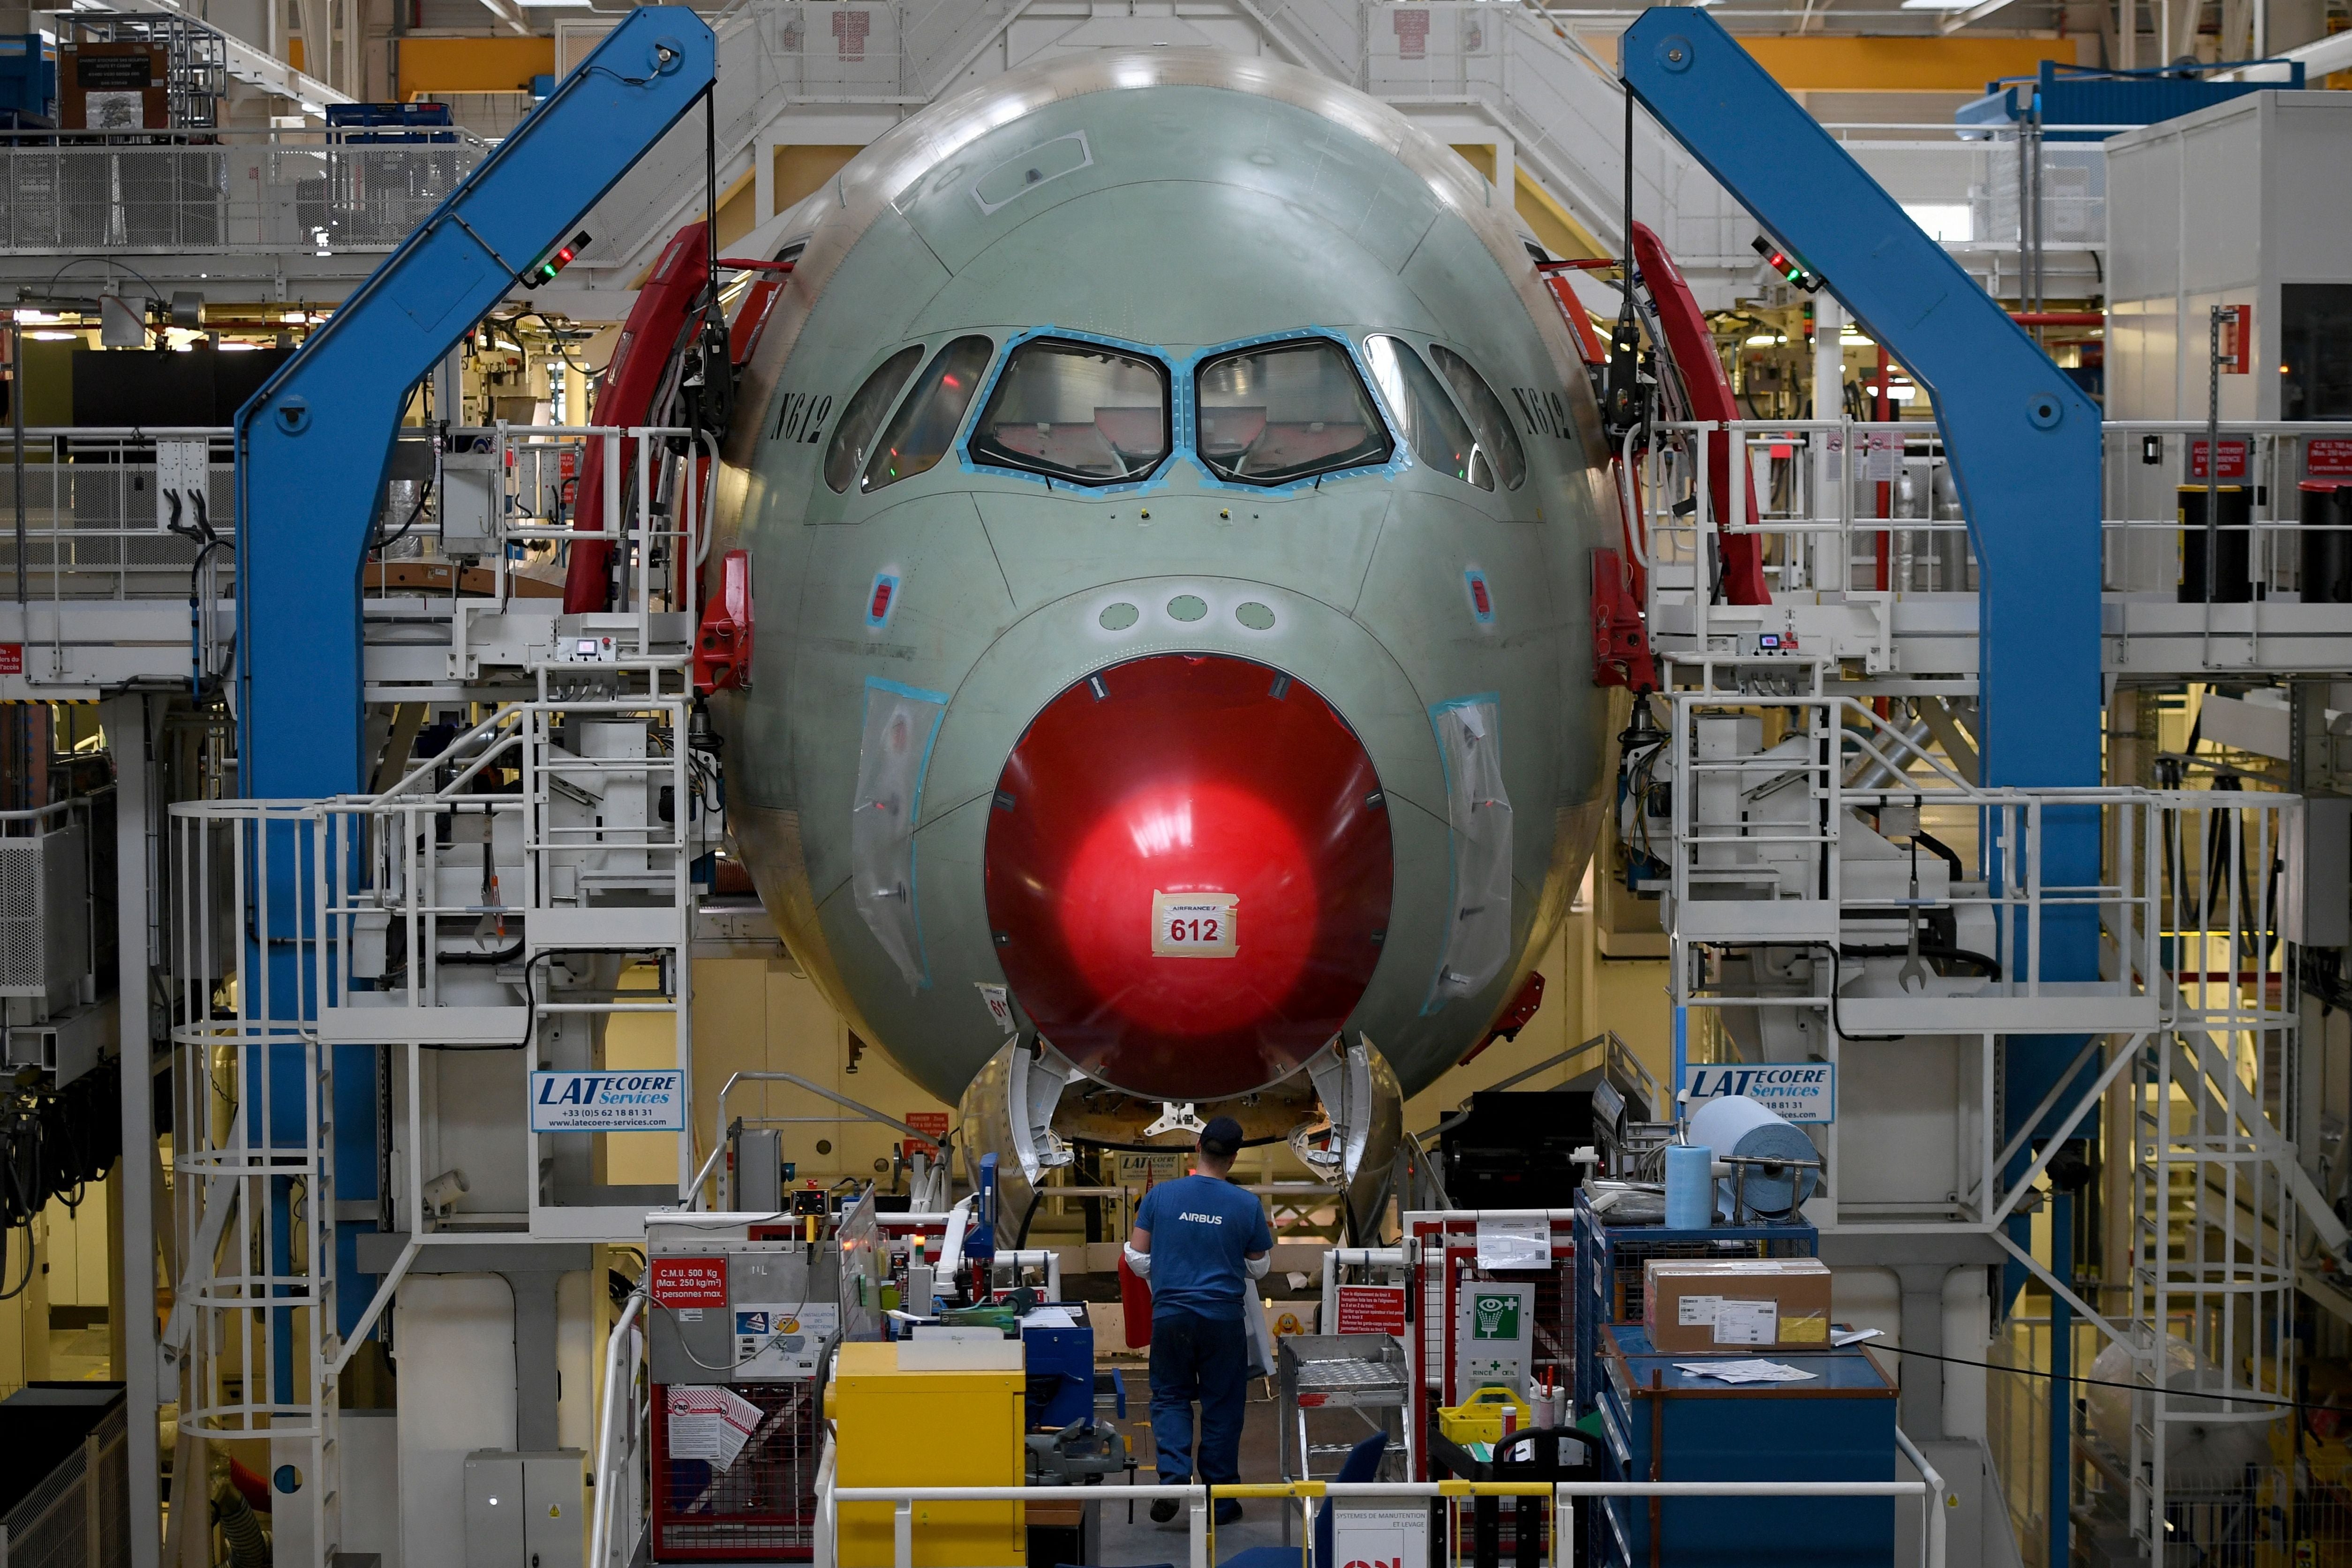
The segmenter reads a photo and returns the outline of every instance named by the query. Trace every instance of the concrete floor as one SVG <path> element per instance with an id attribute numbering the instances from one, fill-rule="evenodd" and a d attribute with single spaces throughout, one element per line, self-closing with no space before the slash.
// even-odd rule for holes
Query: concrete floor
<path id="1" fill-rule="evenodd" d="M 88 1314 L 53 1311 L 48 1337 L 49 1362 L 48 1379 L 52 1381 L 98 1381 L 109 1378 L 110 1366 L 109 1326 L 102 1321 L 90 1324 L 71 1321 Z"/>
<path id="2" fill-rule="evenodd" d="M 1157 1563 L 1182 1568 L 1189 1559 L 1188 1527 L 1183 1515 L 1163 1526 L 1150 1522 L 1148 1503 L 1137 1502 L 1131 1525 L 1124 1501 L 1102 1504 L 1101 1547 L 1095 1568 L 1138 1568 Z M 1275 1482 L 1282 1479 L 1276 1443 L 1277 1405 L 1271 1380 L 1254 1380 L 1246 1410 L 1240 1458 L 1241 1479 L 1247 1482 Z M 1246 1548 L 1283 1544 L 1283 1512 L 1292 1511 L 1291 1547 L 1299 1542 L 1295 1504 L 1274 1500 L 1252 1500 L 1244 1504 L 1244 1520 L 1214 1531 L 1212 1562 L 1221 1563 Z M 1155 1452 L 1150 1430 L 1148 1375 L 1141 1361 L 1118 1360 L 1128 1391 L 1129 1417 L 1118 1425 L 1129 1437 L 1141 1485 L 1155 1481 Z M 1349 1432 L 1353 1413 L 1321 1422 L 1310 1436 L 1317 1443 L 1369 1435 L 1369 1426 Z M 1336 1460 L 1325 1459 L 1322 1466 L 1336 1468 Z"/>

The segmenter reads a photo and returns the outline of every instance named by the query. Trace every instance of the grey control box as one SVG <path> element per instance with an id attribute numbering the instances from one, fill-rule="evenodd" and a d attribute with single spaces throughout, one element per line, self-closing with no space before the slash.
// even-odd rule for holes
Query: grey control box
<path id="1" fill-rule="evenodd" d="M 476 1450 L 465 1459 L 465 1522 L 466 1568 L 583 1568 L 584 1453 L 578 1449 L 548 1451 Z"/>

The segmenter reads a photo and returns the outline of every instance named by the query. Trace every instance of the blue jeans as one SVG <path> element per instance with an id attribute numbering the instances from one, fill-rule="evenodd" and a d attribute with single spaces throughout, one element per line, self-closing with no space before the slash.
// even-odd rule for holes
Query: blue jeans
<path id="1" fill-rule="evenodd" d="M 1248 1373 L 1245 1331 L 1241 1321 L 1213 1321 L 1179 1310 L 1155 1310 L 1150 1355 L 1150 1412 L 1159 1477 L 1162 1484 L 1182 1484 L 1197 1474 L 1202 1481 L 1213 1484 L 1238 1482 L 1238 1452 L 1243 1426 Z M 1196 1397 L 1201 1406 L 1197 1470 L 1192 1464 L 1195 1436 L 1192 1405 Z"/>

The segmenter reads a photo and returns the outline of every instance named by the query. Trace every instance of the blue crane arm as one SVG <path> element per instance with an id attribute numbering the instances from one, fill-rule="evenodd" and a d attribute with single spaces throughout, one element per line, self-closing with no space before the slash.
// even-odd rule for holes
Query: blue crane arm
<path id="1" fill-rule="evenodd" d="M 1644 107 L 1930 391 L 1979 569 L 1979 682 L 1983 780 L 1989 784 L 2076 786 L 2100 783 L 2100 412 L 1993 300 L 1705 9 L 1682 6 L 1647 10 L 1622 37 L 1623 78 Z M 2047 881 L 2095 881 L 2095 837 L 2086 864 L 2044 865 Z"/>
<path id="2" fill-rule="evenodd" d="M 478 321 L 711 87 L 716 43 L 708 26 L 685 6 L 652 5 L 634 10 L 367 279 L 236 415 L 241 793 L 255 798 L 317 798 L 357 789 L 362 780 L 362 687 L 360 574 L 402 412 L 412 388 Z"/>
<path id="3" fill-rule="evenodd" d="M 2099 411 L 1990 298 L 1705 9 L 1681 6 L 1646 10 L 1622 38 L 1623 80 L 1645 108 L 1929 390 L 1979 566 L 1979 778 L 1990 786 L 2086 786 L 2101 783 L 2102 687 L 2100 660 L 2101 430 Z M 2098 816 L 2095 807 L 2060 807 L 2044 813 L 2040 850 L 2043 886 L 2088 888 L 2102 880 Z M 2044 916 L 2040 978 L 2070 983 L 2098 978 L 2098 927 L 2093 909 L 2074 906 Z M 2011 1118 L 2037 1104 L 2079 1049 L 2079 1038 L 2031 1037 L 2009 1040 L 2004 1075 Z M 1993 860 L 1986 869 L 1997 881 L 2014 872 Z"/>

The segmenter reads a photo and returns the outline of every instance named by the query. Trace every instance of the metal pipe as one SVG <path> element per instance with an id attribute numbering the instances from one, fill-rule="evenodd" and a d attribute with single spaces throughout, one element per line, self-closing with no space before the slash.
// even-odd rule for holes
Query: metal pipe
<path id="1" fill-rule="evenodd" d="M 1321 1332 L 1336 1333 L 1336 1299 L 1338 1269 L 1343 1267 L 1362 1267 L 1402 1268 L 1408 1265 L 1403 1248 L 1356 1248 L 1332 1247 L 1326 1250 L 1323 1265 Z"/>
<path id="2" fill-rule="evenodd" d="M 404 1247 L 394 1266 L 381 1282 L 353 1330 L 343 1341 L 342 1347 L 329 1368 L 331 1373 L 340 1374 L 358 1352 L 421 1251 L 422 1237 L 413 1234 Z"/>
<path id="3" fill-rule="evenodd" d="M 25 491 L 25 441 L 24 404 L 26 388 L 23 360 L 23 334 L 21 322 L 12 310 L 10 324 L 10 393 L 14 489 L 14 521 L 16 596 L 20 614 L 18 632 L 22 637 L 27 630 L 24 619 L 27 603 L 26 555 L 28 547 Z"/>
<path id="4" fill-rule="evenodd" d="M 1899 1426 L 1894 1430 L 1897 1447 L 1918 1472 L 1927 1489 L 1923 1498 L 1923 1555 L 1926 1568 L 1945 1568 L 1948 1535 L 1947 1506 L 1957 1506 L 1957 1498 L 1949 1498 L 1943 1479 Z"/>
<path id="5" fill-rule="evenodd" d="M 2047 1479 L 2048 1563 L 2071 1563 L 2071 1503 L 2074 1460 L 2072 1448 L 2073 1381 L 2071 1373 L 2073 1324 L 2065 1290 L 2052 1290 L 2050 1307 L 2051 1352 L 2048 1436 L 2051 1446 Z M 2073 1194 L 2052 1185 L 2049 1239 L 2052 1274 L 2072 1285 Z M 2049 1146 L 2058 1148 L 2061 1139 L 2052 1138 Z M 2166 1429 L 2160 1418 L 2156 1425 L 2160 1433 Z"/>
<path id="6" fill-rule="evenodd" d="M 1885 756 L 1874 756 L 1864 761 L 1854 775 L 1845 781 L 1844 788 L 1850 791 L 1870 792 L 1897 782 L 1902 776 L 1899 768 Z M 1925 719 L 1916 719 L 1908 727 L 1895 731 L 1896 735 L 1913 750 L 1924 753 L 1924 743 L 1932 733 Z"/>
<path id="7" fill-rule="evenodd" d="M 2220 582 L 2219 561 L 2218 485 L 2221 457 L 2219 431 L 2219 379 L 2221 362 L 2221 337 L 2223 306 L 2210 306 L 2209 321 L 2208 401 L 2204 523 L 2205 538 L 2203 596 L 2207 663 L 2210 664 L 2212 610 Z"/>
<path id="8" fill-rule="evenodd" d="M 897 1119 L 790 1071 L 744 1071 L 733 1073 L 719 1091 L 714 1110 L 714 1150 L 688 1189 L 680 1193 L 680 1200 L 692 1204 L 726 1142 L 726 1100 L 737 1085 L 745 1082 L 786 1082 L 854 1111 L 867 1119 L 906 1133 L 908 1137 L 929 1142 L 929 1135 Z"/>
<path id="9" fill-rule="evenodd" d="M 604 1568 L 610 1542 L 609 1518 L 613 1493 L 619 1489 L 607 1479 L 614 1473 L 610 1462 L 614 1394 L 621 1377 L 618 1361 L 629 1330 L 644 1306 L 644 1292 L 632 1292 L 608 1339 L 604 1363 L 604 1380 L 600 1400 L 596 1456 L 593 1478 L 595 1481 L 589 1568 Z"/>
<path id="10" fill-rule="evenodd" d="M 1059 1491 L 1098 1500 L 1272 1497 L 1399 1498 L 1557 1496 L 1561 1497 L 1740 1497 L 1800 1498 L 1921 1496 L 1929 1489 L 1925 1481 L 1632 1480 L 1628 1481 L 1353 1483 L 1332 1481 L 1202 1485 L 1106 1485 L 1079 1488 L 958 1486 L 837 1487 L 831 1493 L 837 1502 L 961 1501 L 1017 1501 Z"/>
<path id="11" fill-rule="evenodd" d="M 1193 1568 L 1206 1568 L 1211 1498 L 1433 1499 L 1445 1496 L 1500 1497 L 1550 1496 L 1555 1508 L 1555 1543 L 1572 1535 L 1575 1498 L 1639 1497 L 1656 1498 L 1759 1497 L 1762 1498 L 1920 1497 L 1933 1521 L 1925 1527 L 1927 1568 L 1945 1568 L 1941 1479 L 1898 1429 L 1896 1440 L 1924 1478 L 1916 1481 L 1803 1482 L 1800 1481 L 1448 1482 L 1353 1483 L 1312 1481 L 1213 1486 L 1108 1485 L 1085 1487 L 1083 1496 L 1094 1501 L 1170 1499 L 1189 1501 L 1189 1560 Z M 828 1485 L 833 1445 L 828 1441 L 819 1470 L 819 1521 L 834 1520 L 840 1502 L 892 1504 L 894 1519 L 894 1561 L 898 1568 L 911 1568 L 911 1510 L 916 1501 L 1019 1501 L 1063 1491 L 1079 1495 L 1076 1488 L 937 1486 L 845 1488 Z"/>

